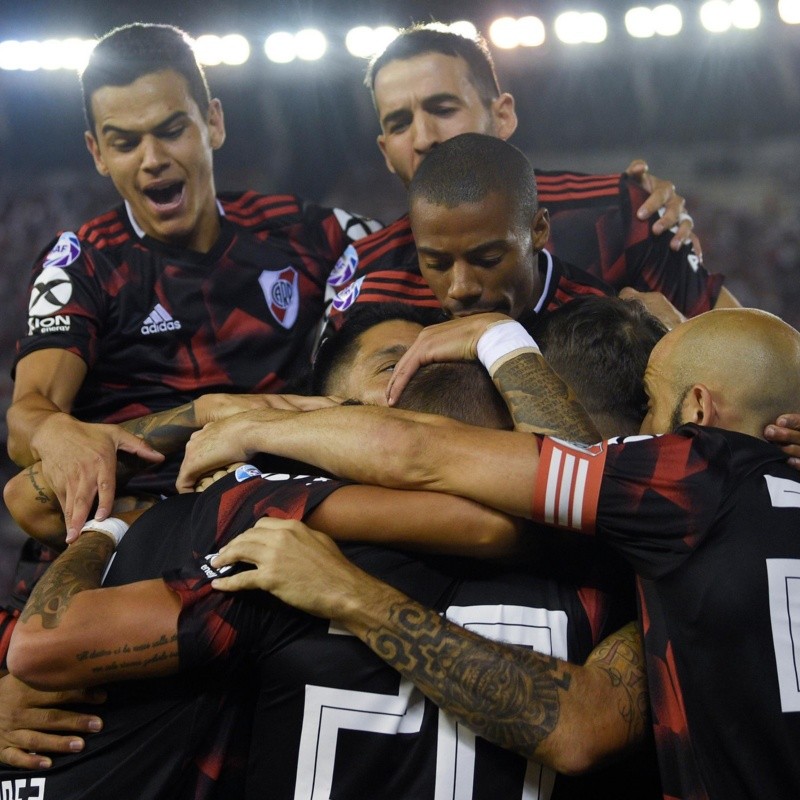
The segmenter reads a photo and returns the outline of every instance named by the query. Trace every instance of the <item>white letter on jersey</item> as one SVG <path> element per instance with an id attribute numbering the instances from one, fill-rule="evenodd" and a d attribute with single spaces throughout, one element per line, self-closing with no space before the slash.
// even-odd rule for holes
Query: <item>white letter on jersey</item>
<path id="1" fill-rule="evenodd" d="M 800 711 L 800 559 L 766 559 L 768 579 L 771 622 L 782 709 L 783 713 Z"/>

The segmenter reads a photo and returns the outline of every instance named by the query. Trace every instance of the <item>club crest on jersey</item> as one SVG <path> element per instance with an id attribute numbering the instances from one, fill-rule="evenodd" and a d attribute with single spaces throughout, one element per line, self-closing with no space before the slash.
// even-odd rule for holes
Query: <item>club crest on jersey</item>
<path id="1" fill-rule="evenodd" d="M 349 245 L 339 259 L 331 272 L 327 282 L 329 286 L 337 287 L 342 285 L 350 280 L 355 273 L 359 262 L 357 250 L 353 245 Z"/>
<path id="2" fill-rule="evenodd" d="M 358 280 L 346 287 L 333 298 L 332 307 L 338 311 L 343 312 L 350 308 L 356 301 L 359 295 L 365 276 L 361 276 Z"/>
<path id="3" fill-rule="evenodd" d="M 29 316 L 34 317 L 45 317 L 60 311 L 69 301 L 72 295 L 73 287 L 70 277 L 67 272 L 60 268 L 53 267 L 44 268 L 36 279 L 29 299 Z"/>
<path id="4" fill-rule="evenodd" d="M 66 232 L 61 234 L 58 240 L 46 257 L 43 266 L 44 268 L 53 267 L 63 268 L 68 266 L 78 259 L 81 251 L 80 243 L 76 235 L 71 232 Z"/>
<path id="5" fill-rule="evenodd" d="M 286 329 L 290 329 L 294 324 L 298 316 L 299 306 L 298 274 L 293 267 L 288 266 L 279 272 L 266 270 L 262 271 L 259 281 L 270 311 L 277 322 Z"/>

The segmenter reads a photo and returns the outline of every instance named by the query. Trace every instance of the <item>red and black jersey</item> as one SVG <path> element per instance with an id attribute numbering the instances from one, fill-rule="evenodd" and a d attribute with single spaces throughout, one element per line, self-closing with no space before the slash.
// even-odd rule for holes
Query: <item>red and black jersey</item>
<path id="1" fill-rule="evenodd" d="M 705 271 L 689 244 L 676 253 L 669 248 L 670 235 L 654 236 L 650 228 L 657 217 L 639 221 L 635 212 L 647 197 L 647 192 L 625 175 L 589 175 L 580 173 L 536 171 L 539 203 L 550 211 L 551 232 L 547 247 L 559 260 L 574 265 L 610 286 L 614 293 L 627 286 L 643 291 L 660 291 L 686 316 L 692 316 L 713 308 L 722 285 L 723 276 Z M 407 215 L 348 247 L 329 278 L 328 298 L 332 323 L 355 302 L 403 301 L 435 308 L 440 306 L 420 274 L 413 236 Z"/>
<path id="2" fill-rule="evenodd" d="M 746 799 L 800 796 L 800 685 L 797 680 L 800 599 L 800 480 L 778 447 L 742 434 L 687 425 L 670 436 L 622 439 L 587 449 L 544 439 L 533 507 L 534 519 L 599 535 L 626 558 L 637 573 L 655 735 L 665 797 Z"/>
<path id="3" fill-rule="evenodd" d="M 16 361 L 41 348 L 64 348 L 84 359 L 89 371 L 74 403 L 72 413 L 82 421 L 117 422 L 180 405 L 207 392 L 247 392 L 278 391 L 310 369 L 310 341 L 321 317 L 326 280 L 338 256 L 356 234 L 374 230 L 376 225 L 340 211 L 306 204 L 293 195 L 220 194 L 221 234 L 209 253 L 197 253 L 162 243 L 138 232 L 123 205 L 83 225 L 77 233 L 63 233 L 38 261 L 32 275 L 27 335 L 18 341 Z"/>
<path id="4" fill-rule="evenodd" d="M 246 797 L 261 798 L 267 785 L 273 798 L 343 797 L 411 797 L 514 798 L 525 796 L 552 797 L 554 773 L 484 741 L 450 719 L 352 635 L 330 623 L 289 609 L 266 593 L 226 594 L 213 591 L 209 584 L 216 574 L 205 557 L 165 576 L 183 602 L 178 629 L 182 667 L 238 670 L 241 664 L 256 664 L 259 691 L 253 699 L 255 710 Z M 423 603 L 478 633 L 582 662 L 597 641 L 629 618 L 630 607 L 593 586 L 578 586 L 533 570 L 513 570 L 461 559 L 408 556 L 400 552 L 365 546 L 345 546 L 344 551 L 353 562 Z M 556 797 L 572 797 L 570 783 L 556 781 Z"/>

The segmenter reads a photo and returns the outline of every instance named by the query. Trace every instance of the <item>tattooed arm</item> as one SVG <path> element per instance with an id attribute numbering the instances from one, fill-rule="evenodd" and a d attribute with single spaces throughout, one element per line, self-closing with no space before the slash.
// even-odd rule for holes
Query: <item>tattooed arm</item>
<path id="1" fill-rule="evenodd" d="M 99 588 L 103 573 L 114 549 L 114 541 L 104 533 L 89 531 L 60 555 L 37 584 L 16 625 L 9 649 L 8 660 L 10 672 L 37 690 L 85 687 L 116 680 L 161 676 L 175 672 L 178 666 L 177 625 L 180 601 L 162 580 L 149 580 L 117 587 Z"/>
<path id="2" fill-rule="evenodd" d="M 641 642 L 633 622 L 598 645 L 582 667 L 531 650 L 482 638 L 446 620 L 348 562 L 329 538 L 295 521 L 268 519 L 223 547 L 213 565 L 217 567 L 243 560 L 257 568 L 214 581 L 214 588 L 227 591 L 258 589 L 270 591 L 286 603 L 342 624 L 431 699 L 483 737 L 570 775 L 582 772 L 642 741 L 647 724 L 647 692 Z"/>

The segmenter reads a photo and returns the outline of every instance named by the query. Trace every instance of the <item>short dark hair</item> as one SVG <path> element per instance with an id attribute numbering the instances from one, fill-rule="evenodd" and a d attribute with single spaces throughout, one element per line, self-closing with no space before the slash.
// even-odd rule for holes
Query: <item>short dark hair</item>
<path id="1" fill-rule="evenodd" d="M 413 25 L 400 31 L 399 35 L 386 47 L 384 51 L 373 58 L 368 67 L 365 78 L 365 84 L 371 93 L 374 105 L 377 107 L 374 90 L 376 77 L 379 71 L 390 62 L 397 60 L 408 60 L 417 56 L 432 53 L 437 53 L 456 58 L 462 58 L 468 65 L 470 79 L 486 107 L 501 94 L 492 57 L 485 39 L 479 35 L 474 38 L 470 38 L 442 29 L 434 23 Z"/>
<path id="2" fill-rule="evenodd" d="M 398 302 L 358 303 L 343 316 L 339 329 L 322 339 L 315 356 L 313 367 L 311 393 L 317 395 L 330 394 L 328 388 L 338 371 L 349 367 L 358 350 L 360 336 L 375 325 L 394 320 L 404 320 L 424 326 L 445 320 L 442 310 L 424 308 Z"/>
<path id="3" fill-rule="evenodd" d="M 141 23 L 133 23 L 113 29 L 100 39 L 92 52 L 87 65 L 80 75 L 86 121 L 90 131 L 94 132 L 95 122 L 91 106 L 92 95 L 103 86 L 128 86 L 144 75 L 171 70 L 181 75 L 186 79 L 191 96 L 197 104 L 202 114 L 207 112 L 211 98 L 204 71 L 197 61 L 190 36 L 182 30 L 172 25 Z"/>
<path id="4" fill-rule="evenodd" d="M 646 413 L 647 399 L 643 386 L 644 373 L 652 349 L 666 332 L 667 328 L 638 301 L 606 296 L 590 296 L 578 298 L 542 316 L 534 334 L 549 364 L 575 392 L 578 399 L 592 417 L 604 416 L 619 434 L 637 432 Z"/>
<path id="5" fill-rule="evenodd" d="M 535 172 L 527 157 L 516 147 L 494 136 L 475 133 L 464 133 L 451 138 L 432 149 L 419 166 L 409 185 L 409 203 L 411 207 L 416 199 L 423 199 L 432 204 L 453 208 L 462 204 L 482 202 L 489 193 L 497 193 L 512 200 L 518 224 L 529 225 L 538 208 Z"/>
<path id="6" fill-rule="evenodd" d="M 477 361 L 428 363 L 419 368 L 412 377 L 396 403 L 396 408 L 439 414 L 472 425 L 509 430 L 513 428 L 513 422 L 507 407 L 484 367 Z"/>

